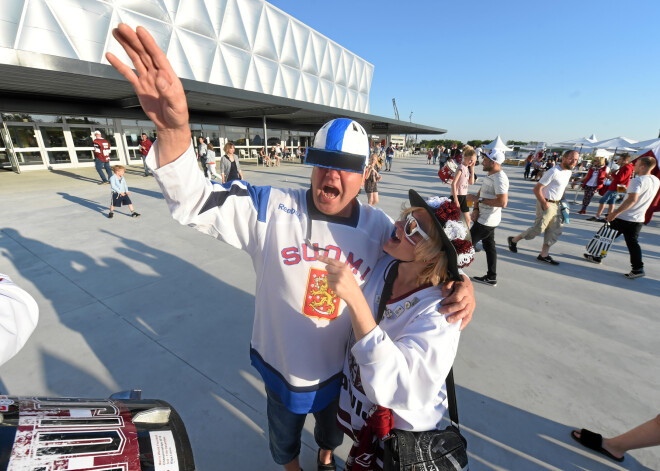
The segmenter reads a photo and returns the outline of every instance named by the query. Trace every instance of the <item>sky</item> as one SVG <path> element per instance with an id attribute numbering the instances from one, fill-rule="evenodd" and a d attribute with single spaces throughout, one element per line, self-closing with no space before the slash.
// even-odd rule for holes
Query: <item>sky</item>
<path id="1" fill-rule="evenodd" d="M 268 0 L 273 4 L 374 65 L 370 97 L 370 113 L 394 119 L 392 101 L 395 97 L 401 120 L 408 120 L 411 112 L 413 122 L 446 129 L 444 138 L 465 141 L 472 139 L 493 139 L 498 135 L 507 140 L 556 142 L 595 134 L 599 140 L 621 136 L 640 141 L 658 137 L 660 132 L 660 1 L 656 0 L 555 0 L 547 2 L 512 0 L 493 1 L 399 0 Z"/>

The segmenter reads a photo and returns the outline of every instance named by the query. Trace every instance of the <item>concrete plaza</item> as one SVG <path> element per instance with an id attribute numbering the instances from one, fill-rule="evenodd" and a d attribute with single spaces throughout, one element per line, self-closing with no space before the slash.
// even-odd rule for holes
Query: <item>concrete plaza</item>
<path id="1" fill-rule="evenodd" d="M 106 217 L 110 196 L 109 185 L 101 186 L 94 168 L 0 174 L 0 270 L 32 294 L 40 306 L 40 324 L 22 352 L 0 368 L 0 390 L 12 395 L 103 397 L 120 390 L 140 387 L 145 398 L 165 399 L 177 409 L 186 424 L 199 470 L 277 470 L 270 457 L 263 384 L 248 360 L 253 316 L 255 277 L 249 256 L 172 220 L 155 179 L 142 177 L 139 167 L 130 167 L 126 174 L 135 207 L 143 216 L 133 220 L 122 207 L 111 220 Z M 474 284 L 478 305 L 472 324 L 463 332 L 455 367 L 459 412 L 473 470 L 660 470 L 660 447 L 630 452 L 620 465 L 588 451 L 569 438 L 570 429 L 584 427 L 611 437 L 653 417 L 660 412 L 660 315 L 660 216 L 643 229 L 640 237 L 647 276 L 633 281 L 622 277 L 630 268 L 626 245 L 619 239 L 600 267 L 582 259 L 583 247 L 600 225 L 577 215 L 576 205 L 559 243 L 550 250 L 560 266 L 548 266 L 535 261 L 543 240 L 521 241 L 518 255 L 507 251 L 506 236 L 519 233 L 534 221 L 533 183 L 522 180 L 522 167 L 504 167 L 511 181 L 509 203 L 495 237 L 498 244 L 498 287 Z M 385 172 L 379 185 L 382 209 L 395 218 L 411 186 L 424 195 L 449 194 L 449 187 L 438 180 L 436 167 L 427 165 L 424 157 L 397 159 L 392 172 Z M 277 169 L 247 164 L 243 167 L 245 179 L 256 185 L 308 187 L 310 167 L 287 162 Z M 303 436 L 302 467 L 315 470 L 316 446 L 313 437 L 313 420 L 308 420 Z M 485 275 L 485 256 L 482 251 L 466 272 L 470 275 Z M 342 462 L 351 447 L 347 439 L 337 453 Z"/>

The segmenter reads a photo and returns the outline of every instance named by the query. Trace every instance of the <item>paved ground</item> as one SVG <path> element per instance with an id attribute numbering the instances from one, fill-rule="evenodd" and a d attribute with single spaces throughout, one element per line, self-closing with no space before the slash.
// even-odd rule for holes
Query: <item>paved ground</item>
<path id="1" fill-rule="evenodd" d="M 140 219 L 130 219 L 125 211 L 108 220 L 109 186 L 98 186 L 94 169 L 13 173 L 0 171 L 0 269 L 32 293 L 42 309 L 39 326 L 22 353 L 0 368 L 0 389 L 15 395 L 45 395 L 103 397 L 121 389 L 142 388 L 145 396 L 168 400 L 185 419 L 199 470 L 275 470 L 268 451 L 264 393 L 261 381 L 249 363 L 248 347 L 252 325 L 255 277 L 248 256 L 172 220 L 154 179 L 142 177 L 136 167 L 126 173 Z M 631 452 L 622 467 L 583 450 L 568 437 L 572 427 L 584 427 L 612 435 L 649 419 L 660 412 L 660 319 L 657 308 L 660 292 L 660 222 L 644 227 L 641 237 L 648 277 L 629 281 L 621 275 L 629 269 L 626 247 L 620 240 L 601 267 L 582 261 L 583 247 L 598 226 L 575 214 L 552 253 L 562 265 L 550 268 L 535 261 L 542 240 L 520 242 L 518 255 L 506 250 L 506 237 L 527 228 L 534 216 L 532 183 L 522 180 L 522 168 L 505 167 L 511 181 L 510 203 L 497 234 L 499 286 L 475 285 L 478 307 L 473 323 L 463 333 L 455 366 L 461 422 L 469 443 L 471 469 L 560 470 L 660 470 L 660 447 Z M 426 195 L 448 191 L 424 158 L 398 160 L 380 185 L 381 207 L 395 217 L 411 185 Z M 276 170 L 244 166 L 245 179 L 255 184 L 307 187 L 310 168 L 288 162 Z M 310 420 L 304 434 L 303 467 L 314 470 L 315 448 Z M 472 275 L 485 274 L 485 257 L 482 252 L 467 272 Z M 345 457 L 351 445 L 346 440 L 337 456 Z"/>

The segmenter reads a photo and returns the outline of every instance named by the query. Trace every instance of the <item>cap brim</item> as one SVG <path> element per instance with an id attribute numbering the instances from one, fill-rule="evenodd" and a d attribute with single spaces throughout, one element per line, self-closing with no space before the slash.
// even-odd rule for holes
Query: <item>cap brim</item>
<path id="1" fill-rule="evenodd" d="M 454 246 L 445 233 L 444 229 L 435 215 L 435 211 L 426 202 L 415 190 L 409 188 L 409 199 L 411 206 L 424 208 L 429 213 L 437 231 L 439 232 L 443 247 L 444 250 L 447 257 L 447 268 L 450 280 L 455 281 L 462 281 L 462 278 L 458 270 L 457 253 Z M 470 233 L 468 228 L 467 235 L 467 239 L 470 240 Z M 461 214 L 464 223 L 466 222 L 462 213 Z"/>
<path id="2" fill-rule="evenodd" d="M 357 173 L 363 173 L 365 168 L 366 156 L 337 151 L 332 151 L 309 147 L 306 152 L 304 163 L 309 165 Z"/>

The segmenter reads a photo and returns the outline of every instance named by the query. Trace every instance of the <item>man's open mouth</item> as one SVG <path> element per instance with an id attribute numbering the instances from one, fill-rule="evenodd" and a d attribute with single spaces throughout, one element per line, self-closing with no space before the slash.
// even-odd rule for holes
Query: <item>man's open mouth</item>
<path id="1" fill-rule="evenodd" d="M 328 185 L 324 185 L 322 189 L 323 195 L 325 198 L 330 199 L 334 199 L 338 197 L 340 193 L 340 191 L 336 188 Z"/>

